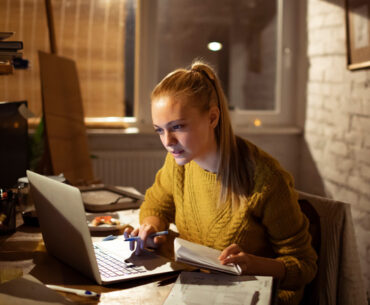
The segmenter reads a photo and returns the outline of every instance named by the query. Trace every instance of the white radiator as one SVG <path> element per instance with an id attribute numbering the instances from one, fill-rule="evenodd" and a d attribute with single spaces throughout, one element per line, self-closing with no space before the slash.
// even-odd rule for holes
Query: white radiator
<path id="1" fill-rule="evenodd" d="M 163 164 L 165 156 L 165 150 L 158 151 L 128 151 L 92 152 L 92 154 L 98 158 L 93 158 L 93 166 L 95 177 L 100 180 L 105 184 L 109 185 L 124 186 L 133 186 L 140 192 L 145 193 L 145 190 L 153 184 L 156 172 L 160 169 Z"/>

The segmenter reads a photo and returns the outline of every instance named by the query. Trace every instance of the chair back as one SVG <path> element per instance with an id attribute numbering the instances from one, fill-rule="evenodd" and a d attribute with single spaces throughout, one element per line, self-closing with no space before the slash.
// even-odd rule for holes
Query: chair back
<path id="1" fill-rule="evenodd" d="M 317 254 L 319 255 L 321 246 L 321 234 L 320 217 L 315 209 L 307 199 L 299 199 L 298 202 L 302 211 L 309 221 L 309 231 L 312 238 L 311 243 Z M 318 297 L 319 299 L 318 292 L 318 272 L 314 279 L 305 287 L 304 296 L 302 301 L 300 305 L 309 305 L 318 304 Z"/>
<path id="2" fill-rule="evenodd" d="M 362 277 L 352 219 L 351 212 L 349 204 L 318 196 L 298 191 L 299 199 L 299 203 L 303 212 L 310 221 L 310 230 L 312 237 L 312 243 L 318 255 L 318 271 L 316 277 L 310 284 L 306 286 L 304 298 L 301 304 L 308 305 L 347 305 L 352 304 L 363 305 L 367 305 L 366 293 Z"/>

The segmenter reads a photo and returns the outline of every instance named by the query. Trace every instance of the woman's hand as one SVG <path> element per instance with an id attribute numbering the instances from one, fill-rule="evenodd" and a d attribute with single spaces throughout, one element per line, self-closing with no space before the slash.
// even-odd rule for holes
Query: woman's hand
<path id="1" fill-rule="evenodd" d="M 236 244 L 233 244 L 228 247 L 224 249 L 218 259 L 220 260 L 221 264 L 225 265 L 228 264 L 235 264 L 239 265 L 242 271 L 242 274 L 251 275 L 253 275 L 253 263 L 254 255 L 248 254 L 242 251 L 240 247 Z"/>
<path id="2" fill-rule="evenodd" d="M 225 265 L 231 263 L 239 265 L 244 275 L 250 275 L 273 276 L 282 279 L 285 275 L 285 265 L 281 261 L 271 258 L 267 258 L 254 255 L 244 252 L 237 244 L 233 244 L 228 247 L 224 249 L 219 257 L 220 262 Z"/>
<path id="3" fill-rule="evenodd" d="M 137 236 L 141 237 L 136 242 L 136 250 L 135 247 L 135 241 L 130 241 L 130 249 L 131 251 L 135 250 L 135 255 L 140 255 L 141 252 L 145 247 L 156 248 L 162 243 L 166 242 L 166 236 L 164 235 L 153 237 L 155 238 L 149 236 L 160 231 L 160 230 L 156 224 L 153 224 L 152 218 L 147 218 L 149 219 L 144 219 L 143 223 L 141 224 L 139 228 L 133 229 L 129 227 L 125 229 L 124 233 L 124 237 L 127 238 Z"/>

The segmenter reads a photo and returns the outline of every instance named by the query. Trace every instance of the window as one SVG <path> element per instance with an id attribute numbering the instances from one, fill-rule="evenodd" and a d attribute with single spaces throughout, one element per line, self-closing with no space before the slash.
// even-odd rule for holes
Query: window
<path id="1" fill-rule="evenodd" d="M 132 15 L 135 11 L 136 0 L 94 0 L 81 0 L 77 1 L 65 0 L 52 0 L 55 33 L 58 55 L 73 59 L 77 65 L 85 117 L 123 117 L 125 113 L 125 104 L 133 106 L 133 67 L 125 57 L 129 56 L 133 59 L 134 43 L 130 40 L 134 31 L 135 17 L 132 21 Z M 29 107 L 37 116 L 41 116 L 41 98 L 39 74 L 38 49 L 46 52 L 50 50 L 45 6 L 45 2 L 40 0 L 15 1 L 7 0 L 0 0 L 1 7 L 0 14 L 0 31 L 13 31 L 15 34 L 8 40 L 22 40 L 24 44 L 23 57 L 31 62 L 28 70 L 16 70 L 14 74 L 0 78 L 0 100 L 27 100 Z"/>
<path id="2" fill-rule="evenodd" d="M 139 31 L 138 35 L 140 50 L 138 50 L 136 99 L 138 107 L 136 114 L 142 123 L 150 123 L 149 102 L 150 91 L 167 73 L 179 67 L 188 67 L 194 58 L 202 58 L 214 66 L 222 82 L 232 110 L 233 119 L 236 125 L 245 125 L 245 122 L 257 126 L 261 124 L 269 125 L 294 124 L 295 107 L 292 103 L 295 90 L 294 85 L 287 87 L 287 83 L 294 84 L 292 70 L 294 49 L 292 41 L 295 28 L 290 26 L 297 13 L 297 4 L 292 0 L 264 0 L 260 1 L 252 0 L 178 0 L 174 1 L 166 0 L 139 1 Z M 207 45 L 211 42 L 217 42 L 221 47 L 218 51 L 210 50 Z"/>

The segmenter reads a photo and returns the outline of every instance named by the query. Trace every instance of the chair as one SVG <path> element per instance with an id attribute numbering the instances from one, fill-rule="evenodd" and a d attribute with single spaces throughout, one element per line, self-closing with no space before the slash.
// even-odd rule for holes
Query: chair
<path id="1" fill-rule="evenodd" d="M 318 196 L 298 191 L 299 197 L 299 203 L 303 212 L 310 221 L 310 230 L 312 237 L 312 244 L 318 254 L 318 272 L 314 280 L 306 287 L 304 299 L 301 304 L 310 305 L 347 305 L 351 304 L 362 305 L 367 305 L 366 294 L 362 277 L 352 219 L 351 212 L 349 204 Z"/>

